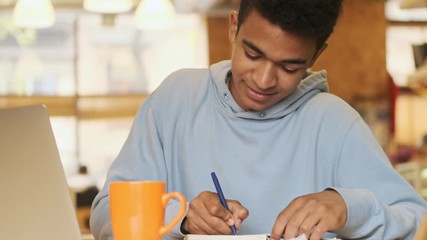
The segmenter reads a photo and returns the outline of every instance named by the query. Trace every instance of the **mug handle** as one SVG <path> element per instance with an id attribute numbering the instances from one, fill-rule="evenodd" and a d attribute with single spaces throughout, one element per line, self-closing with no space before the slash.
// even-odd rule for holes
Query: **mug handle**
<path id="1" fill-rule="evenodd" d="M 175 218 L 170 221 L 166 226 L 162 226 L 160 229 L 159 236 L 163 236 L 172 230 L 173 228 L 180 220 L 184 215 L 186 211 L 186 200 L 182 194 L 177 192 L 172 192 L 165 194 L 162 198 L 164 208 L 173 197 L 179 200 L 180 202 L 180 209 L 179 213 L 175 216 Z"/>

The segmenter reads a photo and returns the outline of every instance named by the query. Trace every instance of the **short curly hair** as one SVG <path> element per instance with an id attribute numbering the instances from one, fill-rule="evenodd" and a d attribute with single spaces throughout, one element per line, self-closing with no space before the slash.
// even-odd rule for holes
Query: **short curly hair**
<path id="1" fill-rule="evenodd" d="M 240 27 L 245 21 L 250 12 L 254 10 L 258 12 L 262 16 L 272 23 L 278 25 L 285 31 L 307 38 L 315 39 L 319 47 L 323 45 L 332 33 L 342 9 L 342 0 L 241 0 L 238 15 L 238 25 L 237 32 L 239 31 Z"/>

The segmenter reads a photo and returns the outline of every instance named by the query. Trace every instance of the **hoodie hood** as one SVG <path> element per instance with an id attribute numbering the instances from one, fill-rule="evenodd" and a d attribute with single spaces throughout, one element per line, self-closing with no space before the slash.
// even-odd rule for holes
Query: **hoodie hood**
<path id="1" fill-rule="evenodd" d="M 312 72 L 308 71 L 306 75 L 302 80 L 295 91 L 270 108 L 261 112 L 255 111 L 245 111 L 237 104 L 228 88 L 228 84 L 231 80 L 231 60 L 226 60 L 212 65 L 210 69 L 211 80 L 215 87 L 217 99 L 220 103 L 219 105 L 228 113 L 240 118 L 255 119 L 260 119 L 260 120 L 281 118 L 293 112 L 315 95 L 321 92 L 328 92 L 328 87 L 326 77 L 326 71 Z"/>

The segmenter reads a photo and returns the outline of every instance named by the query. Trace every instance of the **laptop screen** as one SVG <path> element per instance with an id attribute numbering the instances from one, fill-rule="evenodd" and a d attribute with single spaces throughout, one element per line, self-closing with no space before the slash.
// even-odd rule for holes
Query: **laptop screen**
<path id="1" fill-rule="evenodd" d="M 62 240 L 71 240 L 82 239 L 79 229 L 72 201 L 50 123 L 47 108 L 41 105 L 23 107 L 0 110 L 0 187 L 1 191 L 0 210 L 0 239 L 5 239 Z"/>

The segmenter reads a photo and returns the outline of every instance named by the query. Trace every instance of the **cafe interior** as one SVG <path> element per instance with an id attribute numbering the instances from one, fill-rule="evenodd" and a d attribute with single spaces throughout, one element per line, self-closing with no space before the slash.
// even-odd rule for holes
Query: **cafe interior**
<path id="1" fill-rule="evenodd" d="M 182 68 L 203 68 L 230 57 L 231 47 L 228 38 L 228 13 L 238 8 L 239 0 L 18 0 L 0 0 L 0 109 L 35 104 L 43 104 L 47 106 L 65 174 L 74 202 L 81 233 L 91 233 L 88 224 L 91 202 L 103 184 L 109 167 L 126 139 L 136 112 L 145 99 L 161 82 L 172 71 Z M 427 200 L 427 0 L 344 0 L 343 11 L 334 32 L 328 41 L 329 46 L 312 68 L 313 71 L 327 69 L 330 92 L 342 98 L 357 110 L 367 123 L 397 171 Z"/>

